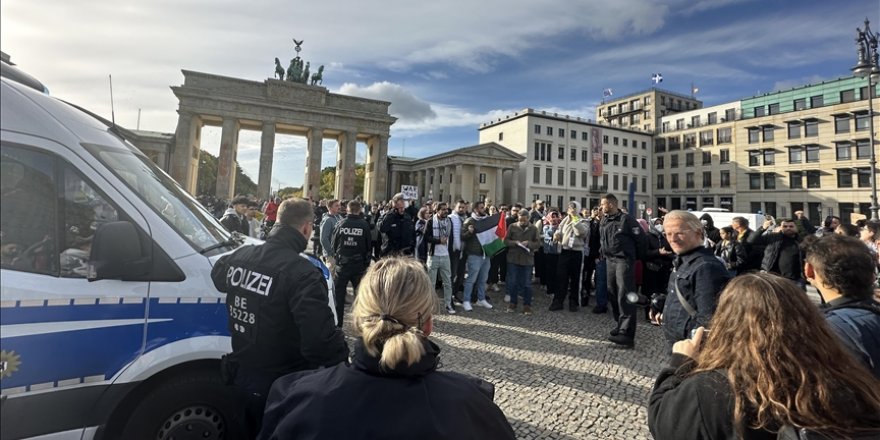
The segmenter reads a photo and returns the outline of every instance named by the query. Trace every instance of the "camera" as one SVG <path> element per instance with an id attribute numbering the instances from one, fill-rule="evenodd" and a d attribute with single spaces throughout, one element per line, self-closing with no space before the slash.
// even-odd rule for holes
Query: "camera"
<path id="1" fill-rule="evenodd" d="M 653 293 L 650 297 L 634 292 L 629 292 L 626 296 L 627 303 L 642 307 L 649 307 L 656 313 L 662 313 L 666 302 L 667 295 L 663 293 Z"/>

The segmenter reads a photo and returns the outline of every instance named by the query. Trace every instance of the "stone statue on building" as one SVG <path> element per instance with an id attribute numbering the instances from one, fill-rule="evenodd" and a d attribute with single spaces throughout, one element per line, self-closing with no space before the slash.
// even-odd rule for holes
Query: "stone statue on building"
<path id="1" fill-rule="evenodd" d="M 306 63 L 302 76 L 298 82 L 299 82 L 303 84 L 307 84 L 308 80 L 309 80 L 310 66 L 310 62 L 306 62 Z"/>
<path id="2" fill-rule="evenodd" d="M 322 83 L 322 75 L 324 66 L 322 64 L 316 73 L 310 75 L 310 62 L 306 62 L 298 55 L 301 50 L 301 46 L 304 40 L 300 40 L 292 39 L 295 44 L 296 57 L 292 59 L 286 71 L 285 77 L 285 71 L 281 65 L 279 60 L 276 56 L 275 61 L 276 66 L 275 73 L 278 79 L 304 84 L 308 84 L 311 78 L 311 85 L 318 85 Z"/>
<path id="3" fill-rule="evenodd" d="M 301 77 L 302 73 L 302 59 L 298 56 L 290 61 L 291 63 L 287 70 L 287 81 L 294 82 L 298 82 Z"/>
<path id="4" fill-rule="evenodd" d="M 275 57 L 275 74 L 278 78 L 280 80 L 284 80 L 285 74 L 285 70 L 282 66 L 280 62 L 279 58 Z"/>
<path id="5" fill-rule="evenodd" d="M 316 73 L 312 74 L 311 79 L 311 85 L 321 85 L 322 83 L 322 76 L 324 68 L 324 65 L 320 65 Z"/>

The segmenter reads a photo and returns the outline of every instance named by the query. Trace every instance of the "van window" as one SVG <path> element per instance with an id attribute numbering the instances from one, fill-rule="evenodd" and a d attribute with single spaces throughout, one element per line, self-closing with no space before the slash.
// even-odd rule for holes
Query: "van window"
<path id="1" fill-rule="evenodd" d="M 94 145 L 83 145 L 91 153 L 137 194 L 174 229 L 199 251 L 230 239 L 230 234 L 209 212 L 191 196 L 185 192 L 166 174 L 160 170 L 146 157 L 128 150 Z"/>
<path id="2" fill-rule="evenodd" d="M 60 276 L 65 277 L 72 277 L 83 278 L 87 276 L 92 237 L 100 224 L 119 220 L 118 210 L 111 204 L 69 165 L 65 165 L 63 173 L 64 185 L 64 193 L 60 212 L 64 222 L 62 232 L 64 237 L 60 254 Z"/>
<path id="3" fill-rule="evenodd" d="M 0 267 L 13 270 L 56 275 L 58 263 L 55 244 L 57 239 L 56 214 L 57 187 L 55 177 L 55 162 L 51 156 L 27 149 L 4 145 L 0 154 L 0 227 Z"/>

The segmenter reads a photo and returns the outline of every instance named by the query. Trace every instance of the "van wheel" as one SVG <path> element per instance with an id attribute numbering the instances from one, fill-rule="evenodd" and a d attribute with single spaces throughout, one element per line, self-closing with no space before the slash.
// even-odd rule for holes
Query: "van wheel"
<path id="1" fill-rule="evenodd" d="M 122 432 L 121 438 L 158 440 L 219 439 L 229 438 L 229 423 L 233 418 L 235 406 L 228 388 L 222 383 L 218 375 L 204 372 L 195 372 L 171 379 L 148 392 L 129 415 Z"/>

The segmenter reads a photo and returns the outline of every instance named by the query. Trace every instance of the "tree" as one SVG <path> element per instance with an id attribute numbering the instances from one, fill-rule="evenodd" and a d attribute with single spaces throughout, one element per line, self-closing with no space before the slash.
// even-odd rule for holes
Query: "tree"
<path id="1" fill-rule="evenodd" d="M 336 177 L 336 170 L 333 166 L 322 169 L 321 174 L 321 184 L 319 190 L 319 194 L 322 199 L 331 199 L 335 197 Z M 355 164 L 355 177 L 353 189 L 353 197 L 359 197 L 363 198 L 364 194 L 365 174 L 365 164 Z"/>
<path id="2" fill-rule="evenodd" d="M 199 169 L 196 190 L 197 195 L 202 195 L 215 196 L 216 190 L 218 161 L 217 157 L 203 150 L 200 151 Z M 252 196 L 257 194 L 257 185 L 247 176 L 236 161 L 235 165 L 236 175 L 234 193 L 236 195 L 243 194 Z"/>

